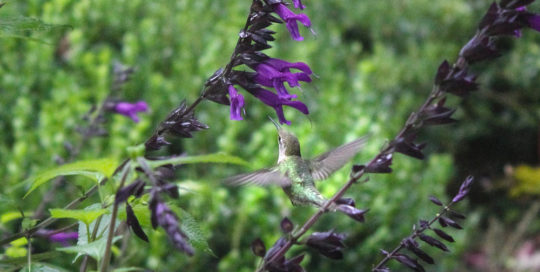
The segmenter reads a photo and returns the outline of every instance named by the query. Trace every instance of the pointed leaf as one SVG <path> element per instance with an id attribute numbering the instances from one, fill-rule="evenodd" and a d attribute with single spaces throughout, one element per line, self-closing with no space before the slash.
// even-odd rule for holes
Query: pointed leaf
<path id="1" fill-rule="evenodd" d="M 76 175 L 80 175 L 88 177 L 96 181 L 99 181 L 106 177 L 110 177 L 114 172 L 117 165 L 117 160 L 108 158 L 106 159 L 102 159 L 81 161 L 63 165 L 43 172 L 32 178 L 32 184 L 30 188 L 23 198 L 27 197 L 34 190 L 48 181 L 58 176 Z"/>

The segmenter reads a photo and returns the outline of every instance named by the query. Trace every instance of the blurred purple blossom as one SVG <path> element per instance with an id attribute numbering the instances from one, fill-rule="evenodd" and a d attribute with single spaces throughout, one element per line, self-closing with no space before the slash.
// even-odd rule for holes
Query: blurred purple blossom
<path id="1" fill-rule="evenodd" d="M 300 35 L 298 27 L 297 21 L 301 22 L 305 27 L 311 27 L 311 22 L 308 16 L 304 14 L 296 14 L 289 9 L 288 9 L 286 5 L 282 3 L 274 4 L 274 10 L 279 16 L 282 20 L 286 22 L 286 26 L 291 35 L 294 40 L 298 41 L 302 41 L 304 38 Z M 294 1 L 294 5 L 302 8 L 303 6 L 300 0 Z"/>
<path id="2" fill-rule="evenodd" d="M 117 113 L 126 116 L 130 118 L 135 122 L 139 122 L 140 119 L 137 115 L 138 112 L 147 112 L 149 108 L 146 102 L 144 101 L 139 101 L 135 103 L 121 102 L 116 103 L 113 110 Z"/>
<path id="3" fill-rule="evenodd" d="M 37 235 L 48 239 L 52 242 L 60 243 L 64 246 L 69 246 L 69 240 L 74 240 L 78 239 L 78 233 L 76 232 L 58 232 L 55 230 L 50 230 L 42 229 L 35 234 Z"/>
<path id="4" fill-rule="evenodd" d="M 230 103 L 230 119 L 233 120 L 243 120 L 242 116 L 241 115 L 241 111 L 244 106 L 244 97 L 239 93 L 238 92 L 233 85 L 229 85 L 228 89 L 229 93 Z"/>
<path id="5" fill-rule="evenodd" d="M 300 9 L 305 9 L 305 5 L 303 5 L 301 0 L 292 0 L 293 3 L 295 8 Z"/>

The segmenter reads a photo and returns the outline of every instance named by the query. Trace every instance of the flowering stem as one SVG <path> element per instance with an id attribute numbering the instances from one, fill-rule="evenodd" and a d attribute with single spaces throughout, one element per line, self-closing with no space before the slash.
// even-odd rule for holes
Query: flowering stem
<path id="1" fill-rule="evenodd" d="M 447 205 L 438 213 L 436 215 L 429 223 L 417 229 L 408 237 L 404 239 L 404 240 L 408 238 L 415 239 L 418 235 L 422 233 L 426 230 L 441 217 L 445 215 L 450 209 L 450 207 L 456 202 L 451 202 Z M 372 268 L 372 271 L 377 271 L 377 269 L 381 269 L 392 257 L 402 249 L 405 247 L 404 243 L 402 242 L 388 254 L 386 255 L 384 259 L 379 262 L 376 266 Z"/>
<path id="2" fill-rule="evenodd" d="M 114 236 L 115 225 L 119 204 L 121 203 L 115 200 L 113 206 L 113 208 L 109 225 L 109 231 L 107 239 L 106 249 L 100 271 L 107 272 L 109 266 L 111 254 L 112 241 Z M 119 190 L 123 187 L 131 168 L 128 162 L 124 167 L 120 183 L 118 190 Z"/>

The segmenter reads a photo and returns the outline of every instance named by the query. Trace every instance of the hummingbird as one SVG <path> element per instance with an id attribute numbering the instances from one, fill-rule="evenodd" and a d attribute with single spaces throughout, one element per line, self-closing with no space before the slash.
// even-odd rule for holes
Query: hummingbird
<path id="1" fill-rule="evenodd" d="M 311 159 L 304 159 L 301 154 L 298 138 L 292 133 L 282 128 L 280 125 L 270 118 L 276 127 L 278 132 L 279 157 L 275 166 L 258 170 L 250 173 L 241 174 L 225 179 L 224 182 L 230 185 L 243 185 L 252 184 L 261 186 L 274 185 L 281 186 L 294 206 L 313 206 L 322 207 L 327 201 L 315 187 L 315 181 L 324 180 L 344 165 L 361 150 L 365 142 L 365 138 L 360 138 L 345 144 Z"/>

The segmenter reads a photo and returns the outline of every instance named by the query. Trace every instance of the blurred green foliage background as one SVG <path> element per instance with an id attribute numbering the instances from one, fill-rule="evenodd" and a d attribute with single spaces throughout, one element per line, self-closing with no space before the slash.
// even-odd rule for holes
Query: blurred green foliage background
<path id="1" fill-rule="evenodd" d="M 112 62 L 118 61 L 137 69 L 131 81 L 125 85 L 122 97 L 129 101 L 146 100 L 152 109 L 137 125 L 123 116 L 108 115 L 108 137 L 93 139 L 82 149 L 79 159 L 108 157 L 125 158 L 127 146 L 142 143 L 163 118 L 183 100 L 194 101 L 206 79 L 216 70 L 227 63 L 252 1 L 172 0 L 145 1 L 141 0 L 27 0 L 10 2 L 0 10 L 0 22 L 23 16 L 38 18 L 48 23 L 71 26 L 47 31 L 25 31 L 19 34 L 34 40 L 0 36 L 0 178 L 0 215 L 19 210 L 29 214 L 38 206 L 47 185 L 22 201 L 29 177 L 56 165 L 56 157 L 66 157 L 65 143 L 75 144 L 81 139 L 76 130 L 87 110 L 106 97 L 111 83 Z M 304 155 L 310 157 L 369 133 L 371 137 L 365 151 L 355 159 L 355 163 L 366 162 L 397 133 L 406 119 L 428 95 L 436 69 L 444 59 L 454 60 L 461 47 L 475 32 L 476 24 L 490 4 L 488 0 L 414 0 L 398 1 L 376 0 L 304 0 L 316 35 L 302 28 L 306 41 L 294 42 L 281 24 L 273 26 L 277 39 L 267 54 L 277 58 L 308 63 L 318 77 L 312 84 L 302 86 L 301 100 L 307 104 L 311 113 L 308 117 L 286 108 L 286 115 L 292 122 L 290 129 L 299 137 Z M 504 57 L 473 68 L 480 75 L 481 89 L 465 101 L 451 98 L 450 104 L 460 108 L 455 116 L 462 121 L 455 125 L 427 129 L 419 138 L 429 143 L 424 162 L 396 154 L 392 175 L 371 175 L 370 182 L 352 188 L 347 195 L 355 199 L 359 207 L 371 208 L 365 224 L 359 224 L 340 214 L 326 214 L 313 230 L 326 231 L 329 227 L 348 234 L 345 260 L 337 262 L 309 253 L 303 263 L 308 271 L 366 271 L 378 261 L 380 248 L 389 249 L 398 244 L 418 219 L 432 216 L 437 209 L 428 204 L 427 195 L 435 195 L 445 199 L 446 190 L 468 173 L 490 178 L 501 176 L 505 163 L 537 163 L 536 134 L 540 112 L 539 102 L 540 35 L 526 30 L 522 39 L 508 38 L 500 42 Z M 280 236 L 279 221 L 285 216 L 300 225 L 316 210 L 308 207 L 293 207 L 279 188 L 225 187 L 219 181 L 228 176 L 274 164 L 277 158 L 276 130 L 266 117 L 274 111 L 247 95 L 245 121 L 230 121 L 228 107 L 206 101 L 198 107 L 195 115 L 211 129 L 197 133 L 193 139 L 175 140 L 164 154 L 225 152 L 249 160 L 253 169 L 215 165 L 185 166 L 177 170 L 177 183 L 184 188 L 181 199 L 175 204 L 188 211 L 202 225 L 215 256 L 200 252 L 191 258 L 175 251 L 162 231 L 150 232 L 150 245 L 132 238 L 127 256 L 119 257 L 123 266 L 141 267 L 161 271 L 252 271 L 258 262 L 249 249 L 252 240 L 260 236 L 268 247 Z M 511 210 L 514 206 L 503 192 L 498 199 L 489 194 L 481 194 L 479 212 L 469 212 L 464 231 L 452 232 L 456 239 L 450 257 L 431 249 L 438 263 L 428 271 L 463 271 L 462 253 L 474 246 L 474 238 L 482 232 L 483 220 L 493 212 L 493 201 Z M 87 182 L 70 179 L 48 208 L 62 207 L 77 196 Z M 349 173 L 346 167 L 318 186 L 322 193 L 329 197 L 346 181 Z M 0 233 L 12 233 L 20 230 L 20 220 L 6 220 L 0 223 Z M 72 264 L 70 255 L 46 261 L 73 271 L 79 263 Z M 505 208 L 498 215 L 509 224 L 520 216 L 507 217 Z M 48 250 L 51 246 L 43 243 L 36 250 Z M 539 230 L 537 219 L 532 230 Z"/>

